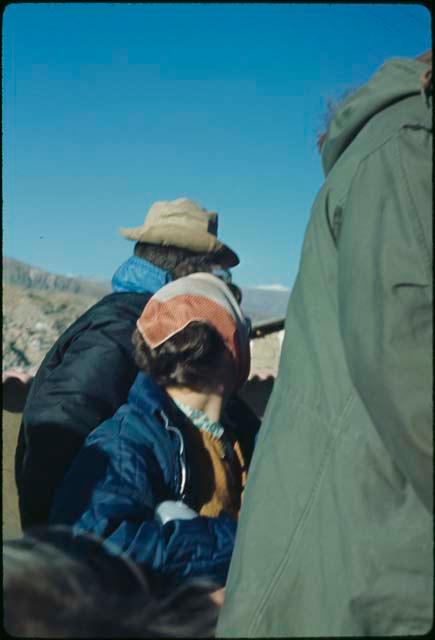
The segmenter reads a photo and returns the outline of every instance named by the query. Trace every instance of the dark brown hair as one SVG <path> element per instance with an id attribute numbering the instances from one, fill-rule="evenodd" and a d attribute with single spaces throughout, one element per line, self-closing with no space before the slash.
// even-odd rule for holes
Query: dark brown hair
<path id="1" fill-rule="evenodd" d="M 214 267 L 219 266 L 219 264 L 213 256 L 213 254 L 208 254 L 199 256 L 195 258 L 191 258 L 180 263 L 174 270 L 172 275 L 174 280 L 191 274 L 201 272 L 212 273 Z M 226 282 L 227 285 L 240 305 L 242 298 L 242 292 L 240 288 L 232 282 L 230 283 Z M 216 277 L 220 277 L 218 273 Z"/>
<path id="2" fill-rule="evenodd" d="M 174 269 L 172 274 L 174 280 L 194 273 L 201 272 L 211 273 L 214 266 L 219 266 L 219 261 L 215 259 L 214 254 L 198 254 L 179 263 Z"/>
<path id="3" fill-rule="evenodd" d="M 177 267 L 182 264 L 196 263 L 198 260 L 202 260 L 206 263 L 221 264 L 223 259 L 221 251 L 210 253 L 200 253 L 171 245 L 167 246 L 141 242 L 136 242 L 134 249 L 134 255 L 150 262 L 160 268 L 171 272 Z"/>
<path id="4" fill-rule="evenodd" d="M 139 369 L 150 375 L 158 384 L 164 387 L 169 386 L 185 387 L 203 391 L 214 388 L 222 373 L 222 359 L 227 350 L 223 340 L 214 327 L 200 321 L 193 321 L 183 329 L 155 348 L 151 348 L 147 345 L 139 331 L 135 330 L 132 337 L 135 361 Z"/>

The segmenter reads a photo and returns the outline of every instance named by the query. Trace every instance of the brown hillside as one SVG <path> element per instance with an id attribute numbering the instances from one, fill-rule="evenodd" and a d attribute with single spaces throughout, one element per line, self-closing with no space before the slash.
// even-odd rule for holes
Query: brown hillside
<path id="1" fill-rule="evenodd" d="M 51 347 L 62 332 L 79 316 L 98 300 L 98 296 L 92 297 L 86 296 L 78 293 L 24 289 L 20 287 L 11 285 L 4 285 L 3 290 L 3 370 L 15 367 L 34 372 L 38 367 L 46 353 Z"/>

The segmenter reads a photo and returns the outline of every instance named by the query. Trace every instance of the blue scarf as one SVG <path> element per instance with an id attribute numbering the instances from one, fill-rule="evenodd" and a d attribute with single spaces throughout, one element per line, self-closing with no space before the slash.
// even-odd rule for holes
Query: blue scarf
<path id="1" fill-rule="evenodd" d="M 206 431 L 216 438 L 221 439 L 224 433 L 224 427 L 219 421 L 213 422 L 205 413 L 198 409 L 194 409 L 181 401 L 177 399 L 173 398 L 173 400 L 183 413 L 190 419 L 194 426 L 200 430 Z"/>
<path id="2" fill-rule="evenodd" d="M 118 267 L 112 279 L 112 288 L 113 292 L 136 292 L 141 293 L 148 292 L 152 294 L 156 293 L 159 289 L 172 280 L 172 276 L 170 272 L 164 270 L 143 259 L 133 255 Z"/>

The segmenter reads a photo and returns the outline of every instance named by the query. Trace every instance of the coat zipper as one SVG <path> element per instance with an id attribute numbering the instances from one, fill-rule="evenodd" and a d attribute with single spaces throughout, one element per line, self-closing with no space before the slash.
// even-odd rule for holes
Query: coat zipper
<path id="1" fill-rule="evenodd" d="M 185 492 L 186 480 L 187 476 L 186 465 L 184 457 L 184 440 L 181 433 L 179 429 L 171 425 L 168 418 L 162 410 L 161 414 L 164 420 L 164 425 L 167 430 L 175 432 L 177 434 L 179 441 L 179 449 L 181 472 L 181 484 L 179 493 L 181 499 L 185 499 Z"/>

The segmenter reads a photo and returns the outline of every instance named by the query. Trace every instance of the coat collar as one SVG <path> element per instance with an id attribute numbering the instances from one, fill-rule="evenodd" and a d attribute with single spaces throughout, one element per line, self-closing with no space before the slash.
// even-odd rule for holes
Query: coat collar
<path id="1" fill-rule="evenodd" d="M 185 490 L 189 476 L 187 468 L 186 455 L 185 447 L 184 443 L 182 422 L 187 419 L 178 407 L 177 407 L 163 389 L 156 384 L 150 376 L 146 375 L 142 372 L 139 372 L 130 390 L 128 398 L 128 404 L 138 410 L 142 414 L 155 417 L 158 422 L 163 422 L 165 428 L 167 432 L 175 432 L 177 437 L 176 443 L 177 451 L 180 462 L 180 467 L 179 472 L 175 471 L 174 481 L 179 488 L 178 491 L 182 500 L 185 495 Z M 172 424 L 174 417 L 174 410 L 179 413 L 176 422 L 177 427 Z"/>
<path id="2" fill-rule="evenodd" d="M 162 269 L 143 259 L 133 255 L 129 259 L 122 263 L 113 276 L 112 281 L 112 288 L 113 292 L 148 292 L 153 294 L 173 279 L 171 273 Z"/>
<path id="3" fill-rule="evenodd" d="M 139 372 L 130 390 L 128 398 L 128 402 L 138 408 L 143 412 L 147 412 L 153 414 L 157 411 L 157 413 L 165 409 L 168 402 L 168 398 L 164 390 L 156 384 L 152 378 L 142 372 Z"/>

